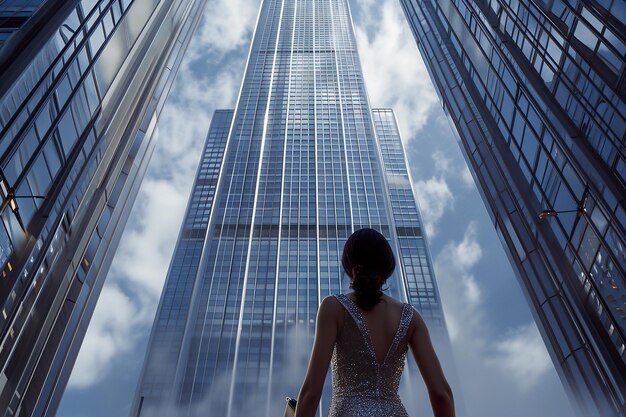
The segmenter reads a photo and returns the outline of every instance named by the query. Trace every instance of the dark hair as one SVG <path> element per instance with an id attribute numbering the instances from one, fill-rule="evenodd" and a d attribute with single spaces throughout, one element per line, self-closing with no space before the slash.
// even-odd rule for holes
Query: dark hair
<path id="1" fill-rule="evenodd" d="M 395 269 L 395 258 L 387 239 L 379 232 L 370 228 L 364 228 L 354 232 L 347 240 L 343 250 L 342 263 L 345 272 L 351 279 L 350 287 L 354 290 L 357 304 L 362 308 L 366 310 L 370 309 L 379 302 L 382 296 L 382 287 Z"/>

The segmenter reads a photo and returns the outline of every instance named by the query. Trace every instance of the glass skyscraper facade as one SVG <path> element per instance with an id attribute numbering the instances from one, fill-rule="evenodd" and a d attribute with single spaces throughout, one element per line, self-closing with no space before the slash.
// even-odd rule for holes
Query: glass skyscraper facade
<path id="1" fill-rule="evenodd" d="M 424 60 L 447 113 L 459 136 L 460 144 L 496 228 L 514 266 L 538 326 L 566 389 L 582 416 L 626 416 L 626 250 L 626 2 L 615 0 L 523 0 L 400 0 Z"/>
<path id="2" fill-rule="evenodd" d="M 2 6 L 0 8 L 0 49 L 8 38 L 28 21 L 28 20 L 39 7 L 44 0 L 8 0 L 3 2 Z"/>
<path id="3" fill-rule="evenodd" d="M 341 272 L 340 259 L 345 241 L 353 231 L 363 227 L 374 227 L 388 238 L 398 258 L 398 268 L 388 282 L 388 294 L 413 304 L 423 315 L 436 339 L 449 344 L 440 299 L 394 113 L 386 109 L 371 109 L 366 92 L 347 0 L 264 0 L 261 6 L 242 84 L 235 109 L 215 112 L 159 306 L 131 416 L 266 416 L 282 414 L 285 395 L 295 396 L 300 388 L 314 336 L 316 314 L 320 301 L 327 295 L 349 291 L 347 277 Z M 319 412 L 327 413 L 330 398 L 328 383 Z"/>
<path id="4" fill-rule="evenodd" d="M 0 416 L 54 416 L 116 247 L 154 147 L 153 132 L 162 107 L 204 4 L 204 0 L 85 0 L 56 1 L 2 0 L 0 4 L 0 195 L 2 199 L 0 214 Z"/>

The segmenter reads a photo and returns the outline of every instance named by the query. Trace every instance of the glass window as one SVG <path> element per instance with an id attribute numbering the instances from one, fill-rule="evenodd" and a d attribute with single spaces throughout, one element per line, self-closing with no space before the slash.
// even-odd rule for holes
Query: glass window
<path id="1" fill-rule="evenodd" d="M 89 109 L 87 99 L 83 88 L 79 88 L 76 93 L 72 101 L 71 107 L 74 118 L 75 125 L 79 133 L 82 133 L 85 129 L 91 118 L 89 113 Z"/>
<path id="2" fill-rule="evenodd" d="M 68 109 L 63 115 L 60 120 L 58 126 L 58 133 L 60 137 L 65 157 L 67 158 L 71 151 L 76 141 L 78 133 L 77 132 L 72 119 L 72 112 Z"/>
<path id="3" fill-rule="evenodd" d="M 37 208 L 32 198 L 21 198 L 17 200 L 19 211 L 21 217 L 25 227 L 29 224 L 34 215 L 37 210 Z M 33 194 L 27 182 L 23 180 L 16 190 L 16 195 L 28 196 Z"/>
<path id="4" fill-rule="evenodd" d="M 50 186 L 51 182 L 51 177 L 45 160 L 44 153 L 41 153 L 35 161 L 27 177 L 31 189 L 34 195 L 45 196 Z"/>
<path id="5" fill-rule="evenodd" d="M 84 15 L 87 15 L 99 1 L 100 0 L 82 0 L 81 3 L 83 10 Z"/>
<path id="6" fill-rule="evenodd" d="M 55 93 L 59 107 L 62 108 L 67 101 L 71 93 L 71 89 L 69 81 L 67 75 L 62 78 L 57 87 Z"/>
<path id="7" fill-rule="evenodd" d="M 25 165 L 33 154 L 39 143 L 39 141 L 34 127 L 30 127 L 23 137 L 18 149 L 20 155 L 20 159 L 23 166 Z"/>
<path id="8" fill-rule="evenodd" d="M 101 22 L 95 25 L 94 31 L 89 38 L 89 42 L 91 49 L 92 56 L 98 55 L 97 54 L 105 40 L 104 33 Z"/>
<path id="9" fill-rule="evenodd" d="M 52 178 L 55 178 L 59 171 L 61 166 L 61 159 L 54 140 L 50 139 L 44 147 L 43 151 L 47 165 L 51 174 Z"/>
<path id="10" fill-rule="evenodd" d="M 128 51 L 128 46 L 126 36 L 125 26 L 121 25 L 118 29 L 112 36 L 96 62 L 96 76 L 100 91 L 105 94 L 127 55 Z"/>
<path id="11" fill-rule="evenodd" d="M 50 101 L 44 105 L 35 122 L 35 123 L 39 137 L 43 137 L 51 126 L 52 120 L 56 115 L 56 111 Z"/>
<path id="12" fill-rule="evenodd" d="M 6 230 L 4 224 L 0 224 L 0 265 L 4 265 L 13 250 L 13 247 L 9 238 Z"/>
<path id="13" fill-rule="evenodd" d="M 86 77 L 83 83 L 85 91 L 90 112 L 91 116 L 95 112 L 98 106 L 100 101 L 98 95 L 95 83 L 93 78 L 93 74 L 89 73 Z"/>

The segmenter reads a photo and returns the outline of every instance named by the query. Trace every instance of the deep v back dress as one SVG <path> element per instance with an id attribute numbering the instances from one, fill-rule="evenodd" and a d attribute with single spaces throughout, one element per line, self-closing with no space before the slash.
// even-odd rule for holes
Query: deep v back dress
<path id="1" fill-rule="evenodd" d="M 405 361 L 408 344 L 408 330 L 412 317 L 412 308 L 407 303 L 403 305 L 400 321 L 393 340 L 382 363 L 378 362 L 368 330 L 366 321 L 355 303 L 344 294 L 334 295 L 346 310 L 343 328 L 338 336 L 332 358 L 333 392 L 329 417 L 409 417 L 398 395 L 399 384 Z"/>

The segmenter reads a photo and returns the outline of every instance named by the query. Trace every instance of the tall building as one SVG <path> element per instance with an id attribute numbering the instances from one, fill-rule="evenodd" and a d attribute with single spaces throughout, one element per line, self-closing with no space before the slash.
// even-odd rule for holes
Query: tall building
<path id="1" fill-rule="evenodd" d="M 8 38 L 28 21 L 28 20 L 39 7 L 44 0 L 6 0 L 0 7 L 0 49 Z"/>
<path id="2" fill-rule="evenodd" d="M 389 294 L 412 303 L 426 319 L 436 340 L 449 344 L 438 291 L 394 113 L 390 110 L 371 110 L 366 92 L 347 0 L 264 0 L 261 6 L 242 84 L 235 109 L 215 112 L 159 305 L 131 417 L 176 416 L 279 416 L 286 395 L 296 396 L 303 379 L 315 330 L 314 323 L 319 303 L 326 295 L 348 291 L 349 280 L 342 274 L 340 259 L 345 241 L 356 228 L 374 227 L 388 238 L 398 258 L 398 268 L 388 283 Z M 319 412 L 327 412 L 330 400 L 328 383 Z M 414 365 L 408 372 L 407 386 L 415 372 Z"/>
<path id="3" fill-rule="evenodd" d="M 536 0 L 524 1 L 502 0 L 483 1 L 463 0 L 401 0 L 403 8 L 425 62 L 446 111 L 460 138 L 460 145 L 521 284 L 557 370 L 581 416 L 626 416 L 626 249 L 626 3 L 622 1 Z"/>
<path id="4" fill-rule="evenodd" d="M 66 384 L 113 255 L 155 144 L 152 133 L 180 62 L 204 4 L 204 0 L 96 0 L 70 1 L 2 0 L 0 4 L 0 250 L 0 416 L 53 416 Z"/>

